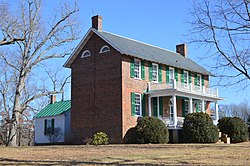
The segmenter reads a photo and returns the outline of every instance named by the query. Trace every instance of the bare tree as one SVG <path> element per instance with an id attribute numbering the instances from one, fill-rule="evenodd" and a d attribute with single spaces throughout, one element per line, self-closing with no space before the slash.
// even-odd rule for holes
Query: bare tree
<path id="1" fill-rule="evenodd" d="M 78 11 L 77 4 L 72 5 L 66 4 L 59 9 L 51 19 L 43 18 L 41 7 L 41 0 L 25 0 L 20 2 L 20 11 L 17 11 L 18 14 L 8 13 L 8 15 L 12 16 L 17 22 L 18 27 L 15 36 L 16 39 L 25 39 L 23 40 L 15 40 L 15 43 L 9 47 L 0 47 L 0 62 L 1 66 L 5 66 L 5 74 L 1 78 L 1 82 L 2 86 L 0 91 L 2 95 L 1 102 L 2 100 L 2 108 L 6 114 L 6 123 L 11 124 L 8 133 L 7 145 L 10 144 L 15 146 L 19 144 L 21 123 L 26 112 L 32 111 L 36 110 L 35 106 L 35 102 L 40 99 L 51 94 L 61 93 L 62 89 L 61 88 L 57 89 L 51 88 L 45 78 L 46 73 L 43 72 L 47 62 L 53 59 L 63 58 L 71 53 L 72 51 L 71 43 L 79 38 L 78 24 L 74 16 Z M 1 21 L 0 27 L 4 27 L 3 24 L 11 24 L 11 21 L 4 17 Z M 3 33 L 7 29 L 2 29 Z"/>
<path id="2" fill-rule="evenodd" d="M 191 14 L 193 17 L 190 22 L 192 30 L 191 31 L 191 42 L 195 42 L 205 46 L 210 54 L 205 58 L 210 58 L 216 61 L 210 66 L 218 77 L 221 78 L 219 84 L 224 86 L 241 85 L 240 88 L 247 88 L 250 84 L 249 85 L 250 77 L 250 0 L 218 0 L 214 1 L 206 0 L 202 0 L 196 1 L 194 0 L 192 5 L 193 7 Z"/>
<path id="3" fill-rule="evenodd" d="M 2 36 L 2 37 L 0 40 L 0 46 L 6 45 L 13 44 L 17 41 L 22 41 L 25 39 L 22 37 L 17 36 L 20 25 L 18 21 L 16 18 L 11 16 L 9 12 L 8 4 L 3 2 L 1 2 L 0 5 L 0 13 L 1 17 L 0 21 L 0 25 Z M 8 20 L 8 22 L 5 21 Z"/>
<path id="4" fill-rule="evenodd" d="M 238 117 L 242 118 L 245 122 L 247 122 L 250 115 L 250 106 L 247 100 L 244 101 L 237 105 L 235 104 L 225 105 L 221 105 L 220 108 L 221 117 Z"/>

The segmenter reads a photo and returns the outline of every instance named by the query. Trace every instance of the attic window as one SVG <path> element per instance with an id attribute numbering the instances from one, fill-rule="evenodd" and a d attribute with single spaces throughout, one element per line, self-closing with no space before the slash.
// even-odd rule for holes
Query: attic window
<path id="1" fill-rule="evenodd" d="M 100 53 L 104 53 L 110 51 L 110 48 L 106 45 L 104 45 L 100 50 L 99 54 Z"/>
<path id="2" fill-rule="evenodd" d="M 85 50 L 82 54 L 80 58 L 84 58 L 90 56 L 91 56 L 90 51 L 89 50 Z"/>

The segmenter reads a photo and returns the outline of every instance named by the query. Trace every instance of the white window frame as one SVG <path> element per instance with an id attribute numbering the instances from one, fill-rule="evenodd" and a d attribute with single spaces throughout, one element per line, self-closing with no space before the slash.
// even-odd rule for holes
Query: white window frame
<path id="1" fill-rule="evenodd" d="M 174 79 L 175 78 L 174 76 L 175 72 L 174 74 L 174 68 L 170 67 L 169 68 L 169 79 L 170 81 Z M 171 74 L 172 75 L 172 79 L 171 76 Z M 172 70 L 172 74 L 171 73 Z"/>
<path id="2" fill-rule="evenodd" d="M 158 82 L 159 78 L 158 77 L 159 68 L 158 64 L 154 63 L 152 63 L 152 80 L 154 82 Z M 156 80 L 154 80 L 154 67 L 153 66 L 156 66 Z"/>
<path id="3" fill-rule="evenodd" d="M 141 79 L 141 60 L 137 59 L 134 59 L 134 78 L 137 79 Z M 138 69 L 139 67 L 138 71 L 139 69 L 138 73 L 138 77 L 136 77 L 136 71 L 137 73 L 136 69 L 136 65 L 135 67 L 136 62 L 139 62 L 139 66 Z"/>
<path id="4" fill-rule="evenodd" d="M 183 84 L 184 82 L 184 88 L 189 88 L 188 83 L 189 79 L 189 75 L 188 71 L 183 71 L 184 77 Z M 185 76 L 185 72 L 186 74 L 186 79 Z"/>
<path id="5" fill-rule="evenodd" d="M 202 83 L 202 76 L 199 74 L 197 74 L 197 78 L 196 77 L 197 81 L 197 87 L 199 87 L 201 91 Z M 198 80 L 199 77 L 201 79 Z"/>
<path id="6" fill-rule="evenodd" d="M 80 58 L 85 58 L 91 56 L 91 54 L 89 50 L 86 50 L 82 53 Z"/>
<path id="7" fill-rule="evenodd" d="M 101 47 L 103 48 L 101 48 L 99 53 L 105 53 L 110 51 L 110 50 L 109 46 L 105 45 L 103 46 Z M 108 50 L 105 50 L 106 49 Z"/>
<path id="8" fill-rule="evenodd" d="M 139 93 L 135 93 L 135 117 L 136 116 L 142 116 L 142 100 L 141 102 L 142 97 L 141 99 L 142 95 Z M 139 113 L 139 115 L 137 113 L 138 111 L 136 109 L 137 107 L 136 106 L 138 105 L 136 101 L 136 96 L 139 96 L 139 110 L 140 108 Z"/>

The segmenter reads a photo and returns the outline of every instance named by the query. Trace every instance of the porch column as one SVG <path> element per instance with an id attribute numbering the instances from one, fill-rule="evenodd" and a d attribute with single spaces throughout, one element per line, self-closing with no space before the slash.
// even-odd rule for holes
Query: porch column
<path id="1" fill-rule="evenodd" d="M 218 101 L 216 101 L 215 104 L 215 120 L 217 123 L 219 119 L 218 108 Z"/>
<path id="2" fill-rule="evenodd" d="M 148 96 L 148 116 L 151 117 L 151 98 L 152 97 Z"/>
<path id="3" fill-rule="evenodd" d="M 205 104 L 203 99 L 202 102 L 202 112 L 205 113 Z"/>
<path id="4" fill-rule="evenodd" d="M 173 104 L 172 102 L 173 106 L 173 123 L 176 128 L 177 124 L 177 109 L 176 98 L 175 93 L 173 96 L 172 94 Z"/>
<path id="5" fill-rule="evenodd" d="M 159 119 L 159 97 L 157 97 L 157 116 Z"/>
<path id="6" fill-rule="evenodd" d="M 193 113 L 193 103 L 192 98 L 189 98 L 189 113 Z"/>

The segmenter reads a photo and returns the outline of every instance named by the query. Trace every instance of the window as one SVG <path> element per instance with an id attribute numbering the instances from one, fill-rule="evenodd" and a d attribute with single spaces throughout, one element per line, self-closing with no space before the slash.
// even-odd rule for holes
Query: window
<path id="1" fill-rule="evenodd" d="M 196 112 L 201 112 L 202 110 L 202 105 L 200 101 L 197 101 L 196 104 Z"/>
<path id="2" fill-rule="evenodd" d="M 141 116 L 141 94 L 135 93 L 135 115 Z"/>
<path id="3" fill-rule="evenodd" d="M 152 81 L 158 82 L 158 64 L 154 64 L 153 62 L 152 67 Z"/>
<path id="4" fill-rule="evenodd" d="M 100 50 L 99 54 L 100 53 L 104 53 L 110 51 L 110 48 L 106 45 L 104 45 Z"/>
<path id="5" fill-rule="evenodd" d="M 200 91 L 201 89 L 201 88 L 202 82 L 201 84 L 202 79 L 200 74 L 197 74 L 197 85 L 199 88 Z"/>
<path id="6" fill-rule="evenodd" d="M 44 135 L 53 135 L 54 133 L 54 119 L 45 119 L 44 124 Z"/>
<path id="7" fill-rule="evenodd" d="M 171 80 L 175 79 L 174 78 L 174 68 L 169 68 L 169 79 L 171 83 Z"/>
<path id="8" fill-rule="evenodd" d="M 80 58 L 84 58 L 90 56 L 91 56 L 90 51 L 89 50 L 85 50 L 82 54 Z"/>
<path id="9" fill-rule="evenodd" d="M 134 62 L 134 78 L 136 78 L 140 79 L 141 77 L 141 61 L 137 59 L 135 59 Z"/>
<path id="10" fill-rule="evenodd" d="M 185 71 L 183 73 L 183 78 L 184 88 L 188 88 L 188 73 L 189 72 Z"/>

